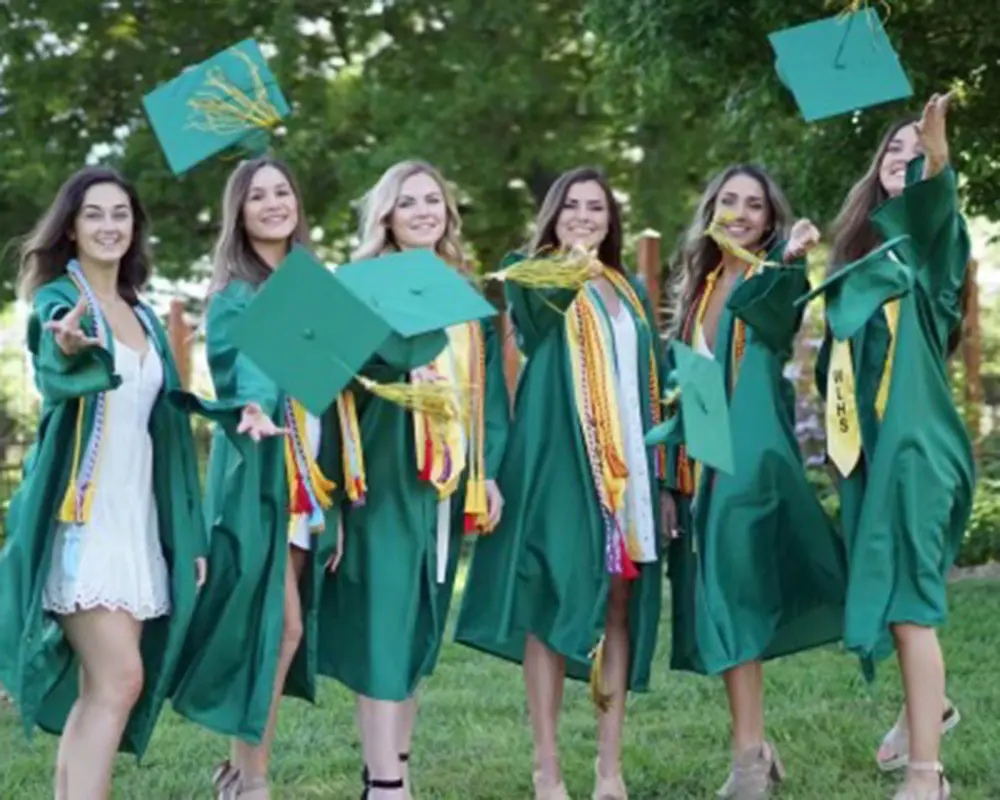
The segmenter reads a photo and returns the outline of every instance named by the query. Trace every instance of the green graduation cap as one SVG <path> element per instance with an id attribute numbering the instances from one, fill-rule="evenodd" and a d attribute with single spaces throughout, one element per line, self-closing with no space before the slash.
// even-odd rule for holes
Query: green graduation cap
<path id="1" fill-rule="evenodd" d="M 677 411 L 670 419 L 646 433 L 645 443 L 649 446 L 683 441 L 690 457 L 721 471 L 732 474 L 734 470 L 734 460 L 728 402 L 721 363 L 703 356 L 676 340 L 671 343 L 676 367 L 669 378 L 675 387 L 676 399 L 680 406 L 679 423 Z"/>
<path id="2" fill-rule="evenodd" d="M 142 103 L 173 174 L 179 175 L 236 144 L 252 154 L 266 150 L 272 132 L 289 113 L 290 108 L 264 58 L 256 41 L 248 39 L 225 50 L 200 64 L 186 69 L 178 76 L 145 96 Z"/>
<path id="3" fill-rule="evenodd" d="M 443 330 L 454 324 L 492 317 L 497 312 L 461 275 L 429 251 L 411 251 L 328 269 L 298 245 L 263 286 L 231 329 L 232 342 L 283 390 L 301 402 L 312 414 L 321 415 L 376 353 L 390 362 L 428 363 L 439 354 L 447 340 Z"/>
<path id="4" fill-rule="evenodd" d="M 891 251 L 903 244 L 910 238 L 907 234 L 891 239 L 862 258 L 845 266 L 827 278 L 815 288 L 797 299 L 795 303 L 799 308 L 821 294 L 826 295 L 826 316 L 831 332 L 835 339 L 842 341 L 852 337 L 884 303 L 910 291 L 915 279 L 912 269 L 890 255 Z"/>
<path id="5" fill-rule="evenodd" d="M 776 71 L 780 80 L 792 93 L 806 121 L 811 122 L 909 97 L 914 94 L 908 78 L 875 10 L 866 5 L 861 9 L 772 33 L 769 40 L 776 55 Z"/>

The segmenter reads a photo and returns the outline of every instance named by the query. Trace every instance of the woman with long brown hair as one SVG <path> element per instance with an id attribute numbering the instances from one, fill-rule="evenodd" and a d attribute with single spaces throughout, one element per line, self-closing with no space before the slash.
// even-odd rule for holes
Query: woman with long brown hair
<path id="1" fill-rule="evenodd" d="M 206 484 L 206 516 L 209 523 L 213 575 L 201 597 L 189 641 L 190 662 L 172 700 L 176 710 L 193 721 L 234 738 L 231 758 L 218 767 L 213 779 L 218 798 L 268 798 L 267 773 L 281 695 L 286 694 L 314 701 L 316 688 L 317 609 L 324 572 L 337 567 L 342 533 L 337 499 L 338 427 L 335 406 L 319 420 L 286 395 L 233 345 L 229 333 L 232 325 L 294 245 L 308 244 L 305 210 L 292 173 L 281 161 L 264 157 L 241 162 L 229 177 L 224 191 L 221 228 L 215 249 L 206 324 L 207 354 L 216 400 L 201 407 L 217 424 L 213 436 Z"/>
<path id="2" fill-rule="evenodd" d="M 508 282 L 506 292 L 519 346 L 526 357 L 518 388 L 513 425 L 499 479 L 507 501 L 503 522 L 493 536 L 477 540 L 456 632 L 457 641 L 522 664 L 535 743 L 534 796 L 556 800 L 567 796 L 559 765 L 557 735 L 565 677 L 590 681 L 600 715 L 594 798 L 613 800 L 628 797 L 620 765 L 627 690 L 647 690 L 659 619 L 662 581 L 658 532 L 662 451 L 644 446 L 643 436 L 659 419 L 660 342 L 642 286 L 623 269 L 620 210 L 605 177 L 597 170 L 581 167 L 563 174 L 548 191 L 525 253 L 506 258 L 505 265 L 552 251 L 580 248 L 597 253 L 587 284 L 575 289 L 533 290 Z"/>
<path id="3" fill-rule="evenodd" d="M 762 661 L 838 640 L 841 635 L 845 569 L 842 547 L 807 480 L 795 433 L 794 388 L 782 375 L 803 316 L 793 303 L 808 287 L 803 258 L 818 240 L 818 232 L 807 219 L 792 224 L 791 210 L 781 190 L 762 168 L 739 164 L 721 171 L 705 189 L 687 236 L 675 258 L 669 335 L 720 364 L 728 399 L 735 469 L 731 475 L 690 459 L 683 444 L 668 447 L 668 482 L 674 493 L 669 505 L 679 524 L 668 551 L 673 623 L 671 667 L 724 678 L 731 713 L 733 768 L 719 798 L 764 798 L 784 775 L 777 751 L 765 738 Z"/>
<path id="4" fill-rule="evenodd" d="M 421 681 L 432 673 L 440 652 L 464 534 L 493 530 L 504 504 L 495 479 L 506 441 L 509 405 L 502 368 L 502 351 L 493 321 L 474 321 L 416 337 L 373 358 L 364 370 L 377 380 L 407 380 L 411 385 L 441 378 L 458 387 L 464 419 L 436 420 L 358 388 L 345 391 L 345 403 L 354 408 L 357 424 L 348 425 L 344 440 L 347 495 L 344 508 L 345 546 L 342 568 L 324 584 L 323 615 L 330 620 L 321 643 L 319 669 L 357 694 L 356 714 L 364 758 L 364 797 L 381 800 L 410 798 L 409 757 L 417 710 L 416 694 Z M 466 268 L 460 218 L 452 191 L 436 169 L 425 162 L 407 161 L 389 167 L 365 198 L 355 262 L 401 251 L 431 251 L 460 272 Z"/>
<path id="5" fill-rule="evenodd" d="M 27 337 L 42 405 L 38 435 L 8 513 L 6 544 L 0 556 L 0 679 L 14 698 L 24 724 L 61 734 L 53 793 L 58 800 L 108 797 L 116 750 L 143 754 L 181 664 L 181 652 L 205 569 L 206 546 L 194 445 L 188 417 L 166 397 L 180 382 L 165 332 L 153 311 L 137 297 L 150 274 L 147 218 L 134 188 L 113 170 L 89 166 L 68 179 L 21 249 L 20 295 L 32 304 Z"/>
<path id="6" fill-rule="evenodd" d="M 828 282 L 827 333 L 817 367 L 817 383 L 827 403 L 827 451 L 839 478 L 842 526 L 849 551 L 849 577 L 845 623 L 845 645 L 862 658 L 868 678 L 873 677 L 874 662 L 897 651 L 904 684 L 906 725 L 899 726 L 908 772 L 896 800 L 939 800 L 950 795 L 939 759 L 941 733 L 956 716 L 945 699 L 945 668 L 935 628 L 946 620 L 946 578 L 962 540 L 971 509 L 975 467 L 968 435 L 951 395 L 945 361 L 962 321 L 961 301 L 969 256 L 969 239 L 958 204 L 956 175 L 950 164 L 945 122 L 950 95 L 933 95 L 919 120 L 905 119 L 888 129 L 865 176 L 851 189 L 837 221 Z"/>

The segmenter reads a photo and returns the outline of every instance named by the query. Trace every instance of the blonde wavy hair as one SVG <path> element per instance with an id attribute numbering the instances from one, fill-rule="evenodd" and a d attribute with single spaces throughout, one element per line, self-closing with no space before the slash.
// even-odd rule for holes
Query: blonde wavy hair
<path id="1" fill-rule="evenodd" d="M 791 208 L 782 190 L 762 168 L 753 165 L 739 164 L 724 169 L 710 181 L 699 201 L 694 217 L 670 263 L 670 279 L 666 288 L 666 337 L 671 338 L 679 335 L 698 289 L 712 270 L 720 264 L 722 253 L 715 241 L 705 235 L 714 216 L 717 199 L 722 188 L 733 176 L 744 175 L 754 179 L 763 187 L 768 213 L 768 228 L 756 248 L 767 252 L 787 238 L 793 221 Z"/>
<path id="2" fill-rule="evenodd" d="M 454 193 L 436 168 L 429 163 L 417 160 L 408 160 L 396 164 L 386 170 L 375 185 L 366 194 L 361 202 L 359 234 L 360 244 L 352 253 L 351 260 L 357 261 L 376 257 L 399 249 L 392 235 L 390 221 L 405 181 L 418 174 L 425 174 L 435 181 L 441 189 L 446 208 L 445 230 L 435 249 L 438 256 L 451 265 L 463 271 L 467 270 L 467 257 L 461 242 L 461 221 Z"/>

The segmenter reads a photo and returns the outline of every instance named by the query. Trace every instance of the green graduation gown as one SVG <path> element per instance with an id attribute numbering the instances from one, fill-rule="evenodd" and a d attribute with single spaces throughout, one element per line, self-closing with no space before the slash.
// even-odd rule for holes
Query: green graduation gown
<path id="1" fill-rule="evenodd" d="M 845 280 L 863 282 L 857 303 L 868 316 L 850 340 L 862 450 L 861 460 L 848 477 L 839 481 L 842 526 L 847 543 L 850 567 L 845 624 L 845 645 L 862 657 L 868 677 L 873 677 L 873 662 L 892 653 L 891 623 L 939 626 L 946 620 L 946 577 L 961 545 L 972 504 L 975 477 L 973 457 L 968 434 L 951 396 L 946 365 L 948 336 L 961 324 L 960 298 L 969 256 L 969 238 L 958 205 L 955 174 L 950 167 L 931 179 L 921 180 L 922 158 L 910 165 L 905 192 L 876 209 L 870 220 L 886 241 L 904 233 L 912 237 L 895 248 L 895 258 L 887 254 L 863 265 Z M 884 294 L 886 287 L 902 287 L 890 388 L 884 418 L 879 422 L 874 405 L 892 337 L 881 304 L 892 296 Z M 831 344 L 829 331 L 817 363 L 817 385 L 825 399 Z"/>
<path id="2" fill-rule="evenodd" d="M 703 464 L 695 498 L 677 494 L 681 535 L 669 546 L 669 571 L 672 593 L 672 668 L 714 676 L 745 662 L 774 658 L 839 640 L 842 633 L 846 567 L 843 546 L 807 480 L 795 433 L 794 388 L 782 374 L 803 316 L 792 303 L 809 286 L 802 266 L 772 267 L 735 285 L 719 320 L 714 357 L 722 365 L 727 386 L 735 468 L 732 476 Z M 734 383 L 732 358 L 737 316 L 746 323 L 744 354 Z M 668 449 L 668 481 L 677 488 L 677 446 Z M 779 262 L 783 249 L 771 256 Z"/>
<path id="3" fill-rule="evenodd" d="M 364 505 L 345 509 L 345 540 L 343 557 L 337 572 L 326 577 L 322 608 L 323 618 L 329 621 L 320 645 L 320 671 L 367 698 L 401 702 L 412 695 L 420 679 L 432 673 L 442 644 L 462 544 L 466 482 L 464 478 L 451 499 L 451 531 L 445 582 L 437 583 L 437 491 L 417 475 L 412 413 L 355 386 L 361 441 L 366 464 L 368 494 Z M 505 445 L 509 416 L 509 402 L 504 378 L 502 348 L 495 320 L 481 323 L 486 356 L 485 417 L 485 478 L 495 479 Z M 408 371 L 433 361 L 446 341 L 444 331 L 408 340 L 396 338 L 392 347 L 384 348 L 364 371 L 368 377 L 383 382 L 402 380 Z"/>
<path id="4" fill-rule="evenodd" d="M 498 482 L 505 499 L 504 515 L 495 533 L 476 541 L 455 635 L 456 641 L 514 662 L 522 662 L 528 632 L 566 659 L 567 676 L 577 680 L 589 680 L 594 649 L 604 632 L 610 579 L 605 560 L 605 532 L 577 410 L 564 315 L 578 293 L 568 290 L 535 291 L 508 282 L 505 289 L 519 345 L 526 358 L 517 389 L 513 423 Z M 662 587 L 661 564 L 657 562 L 636 564 L 640 576 L 631 582 L 628 610 L 630 648 L 629 689 L 647 691 L 657 637 Z M 659 338 L 646 322 L 653 318 L 641 284 L 629 281 L 646 308 L 646 320 L 636 318 L 629 302 L 621 296 L 621 308 L 633 315 L 637 338 L 639 387 L 645 387 L 650 379 L 648 353 L 651 337 L 660 363 Z M 654 526 L 659 527 L 659 487 L 649 449 Z M 642 413 L 644 432 L 653 427 L 650 400 L 643 392 Z"/>
<path id="5" fill-rule="evenodd" d="M 51 733 L 60 734 L 78 694 L 78 661 L 55 617 L 42 608 L 42 593 L 51 563 L 59 507 L 69 480 L 79 404 L 85 402 L 83 442 L 92 430 L 94 403 L 86 402 L 100 392 L 116 390 L 122 380 L 114 372 L 114 351 L 97 347 L 87 348 L 72 357 L 65 356 L 43 324 L 70 311 L 79 300 L 79 290 L 69 277 L 63 276 L 41 287 L 34 297 L 27 338 L 34 366 L 36 384 L 43 400 L 37 438 L 25 461 L 23 480 L 12 500 L 7 519 L 7 540 L 0 557 L 0 680 L 16 702 L 25 729 L 29 736 L 36 725 Z M 151 309 L 143 308 L 153 325 L 150 346 L 155 347 L 163 363 L 164 385 L 150 415 L 149 427 L 153 448 L 153 482 L 162 550 L 169 569 L 172 614 L 143 622 L 141 645 L 144 675 L 143 691 L 130 716 L 119 749 L 142 757 L 177 673 L 183 668 L 182 650 L 197 597 L 195 560 L 206 555 L 205 531 L 200 508 L 200 492 L 194 444 L 188 414 L 168 401 L 168 393 L 181 385 L 166 336 Z M 106 329 L 109 349 L 115 347 L 110 330 Z"/>
<path id="6" fill-rule="evenodd" d="M 211 297 L 207 313 L 207 355 L 216 396 L 214 403 L 185 395 L 186 402 L 218 423 L 213 433 L 206 483 L 205 513 L 210 539 L 210 577 L 199 598 L 186 650 L 186 668 L 176 688 L 172 706 L 182 715 L 214 731 L 258 744 L 267 725 L 284 625 L 284 589 L 289 536 L 288 490 L 285 463 L 285 437 L 275 437 L 256 443 L 236 430 L 243 407 L 256 402 L 278 424 L 284 426 L 285 394 L 230 342 L 229 329 L 255 295 L 252 285 L 235 279 Z M 303 637 L 284 686 L 284 693 L 314 702 L 316 693 L 317 641 L 320 636 L 319 599 L 325 564 L 336 546 L 337 500 L 326 513 L 326 530 L 316 536 L 299 583 Z M 331 411 L 321 419 L 323 434 L 318 464 L 340 488 L 338 424 Z"/>

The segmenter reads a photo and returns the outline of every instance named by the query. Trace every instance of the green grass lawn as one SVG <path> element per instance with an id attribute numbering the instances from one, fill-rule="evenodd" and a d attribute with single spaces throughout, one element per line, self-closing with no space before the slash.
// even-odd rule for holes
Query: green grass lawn
<path id="1" fill-rule="evenodd" d="M 901 695 L 896 665 L 886 664 L 872 690 L 863 685 L 854 661 L 832 648 L 785 659 L 767 668 L 769 734 L 779 747 L 790 777 L 780 795 L 789 800 L 862 799 L 890 797 L 896 780 L 879 776 L 872 753 L 897 712 Z M 414 790 L 418 797 L 470 800 L 530 798 L 531 742 L 520 669 L 459 646 L 448 645 L 435 676 L 426 684 L 413 757 Z M 712 798 L 728 768 L 727 715 L 721 681 L 668 672 L 668 642 L 664 628 L 651 694 L 630 697 L 624 762 L 627 782 L 634 799 Z M 947 737 L 943 755 L 958 799 L 1000 799 L 1000 723 L 1000 582 L 969 582 L 953 587 L 951 622 L 942 635 L 949 666 L 949 692 L 963 714 L 963 722 Z M 325 681 L 319 707 L 286 700 L 273 759 L 274 798 L 355 798 L 361 793 L 351 697 L 341 686 Z M 150 800 L 210 797 L 210 768 L 226 754 L 227 743 L 168 712 L 163 716 L 143 765 L 123 756 L 117 765 L 115 798 Z M 39 733 L 31 746 L 24 741 L 12 708 L 0 708 L 0 799 L 31 800 L 49 798 L 56 739 Z M 577 799 L 590 798 L 595 748 L 593 714 L 584 686 L 569 685 L 560 737 L 568 791 Z"/>

